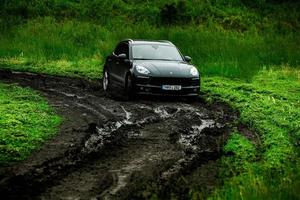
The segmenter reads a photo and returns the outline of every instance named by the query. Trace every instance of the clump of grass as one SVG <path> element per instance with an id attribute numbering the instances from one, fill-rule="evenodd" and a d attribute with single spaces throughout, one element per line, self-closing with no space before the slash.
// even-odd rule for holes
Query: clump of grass
<path id="1" fill-rule="evenodd" d="M 203 81 L 204 85 L 204 90 L 209 94 L 207 98 L 218 99 L 227 102 L 240 111 L 241 115 L 240 119 L 242 123 L 247 124 L 251 128 L 259 133 L 261 140 L 260 144 L 253 144 L 244 137 L 234 133 L 223 150 L 233 152 L 234 157 L 224 157 L 221 162 L 223 163 L 223 172 L 222 176 L 225 180 L 225 184 L 223 188 L 217 191 L 212 197 L 218 199 L 233 199 L 237 198 L 256 199 L 292 199 L 297 198 L 297 189 L 300 185 L 299 180 L 300 170 L 299 150 L 296 145 L 300 139 L 300 93 L 299 70 L 284 68 L 280 70 L 276 69 L 264 70 L 254 77 L 252 82 L 248 83 L 238 80 L 232 80 L 224 78 L 208 78 Z"/>
<path id="2" fill-rule="evenodd" d="M 5 69 L 12 70 L 38 73 L 42 73 L 61 76 L 78 77 L 94 80 L 101 78 L 102 74 L 102 64 L 100 59 L 96 58 L 76 60 L 77 61 L 72 61 L 64 59 L 54 60 L 31 60 L 27 58 L 19 57 L 12 57 L 10 58 L 4 58 L 0 59 L 0 63 L 1 69 Z"/>
<path id="3" fill-rule="evenodd" d="M 43 143 L 57 132 L 57 128 L 62 119 L 54 113 L 53 109 L 48 104 L 39 94 L 31 89 L 19 87 L 15 85 L 11 85 L 0 83 L 0 160 L 0 164 L 23 160 L 29 156 L 31 152 L 39 148 Z"/>

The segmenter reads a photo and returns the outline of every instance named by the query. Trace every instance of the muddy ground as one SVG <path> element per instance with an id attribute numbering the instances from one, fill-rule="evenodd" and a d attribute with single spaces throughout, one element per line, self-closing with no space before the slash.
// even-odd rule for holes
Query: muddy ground
<path id="1" fill-rule="evenodd" d="M 64 119 L 58 134 L 27 160 L 23 162 L 0 168 L 0 196 L 9 199 L 147 199 L 154 197 L 161 199 L 169 199 L 172 195 L 184 200 L 188 194 L 188 183 L 197 182 L 199 190 L 209 192 L 216 186 L 218 166 L 215 161 L 222 155 L 222 147 L 228 135 L 235 124 L 238 114 L 224 104 L 218 103 L 207 105 L 202 101 L 188 102 L 183 99 L 142 97 L 133 101 L 124 101 L 107 97 L 101 89 L 101 84 L 97 82 L 89 82 L 84 80 L 16 72 L 0 71 L 0 81 L 31 87 L 41 92 L 41 93 Z"/>

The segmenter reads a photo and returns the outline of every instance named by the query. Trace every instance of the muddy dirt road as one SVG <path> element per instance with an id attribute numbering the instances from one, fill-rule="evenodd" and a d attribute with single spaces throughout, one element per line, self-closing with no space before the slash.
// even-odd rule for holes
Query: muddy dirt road
<path id="1" fill-rule="evenodd" d="M 105 96 L 99 83 L 80 80 L 25 73 L 9 72 L 1 71 L 0 76 L 1 81 L 31 87 L 40 91 L 60 115 L 64 117 L 64 121 L 57 136 L 44 145 L 41 150 L 35 153 L 26 161 L 10 166 L 1 166 L 0 171 L 0 188 L 1 196 L 11 199 L 146 199 L 151 197 L 155 194 L 159 199 L 170 198 L 170 190 L 173 181 L 183 174 L 191 174 L 194 170 L 202 165 L 215 160 L 221 155 L 222 146 L 233 126 L 233 121 L 237 118 L 237 114 L 225 105 L 217 103 L 209 106 L 201 102 L 188 103 L 179 99 L 144 98 L 129 102 L 111 99 Z M 204 175 L 213 179 L 214 174 Z M 206 180 L 199 180 L 205 184 Z M 207 181 L 207 185 L 211 184 Z"/>

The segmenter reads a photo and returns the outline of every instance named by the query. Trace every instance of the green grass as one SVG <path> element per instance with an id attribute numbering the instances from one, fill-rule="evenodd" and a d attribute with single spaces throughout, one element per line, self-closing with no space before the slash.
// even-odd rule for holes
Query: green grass
<path id="1" fill-rule="evenodd" d="M 260 137 L 255 141 L 251 141 L 246 137 L 238 133 L 233 134 L 224 148 L 225 152 L 232 152 L 234 156 L 222 158 L 222 172 L 221 176 L 224 180 L 225 184 L 223 188 L 216 191 L 211 199 L 297 199 L 300 185 L 300 164 L 298 143 L 300 139 L 300 71 L 287 68 L 280 69 L 262 70 L 249 84 L 242 81 L 217 77 L 205 78 L 203 81 L 203 85 L 208 101 L 217 99 L 228 103 L 241 112 L 240 121 L 245 124 L 258 133 Z"/>
<path id="2" fill-rule="evenodd" d="M 61 121 L 61 118 L 55 114 L 53 110 L 45 100 L 36 92 L 28 88 L 24 88 L 10 84 L 5 84 L 0 82 L 0 156 L 0 163 L 3 164 L 26 159 L 33 151 L 38 149 L 45 141 L 57 133 L 57 128 Z"/>
<path id="3" fill-rule="evenodd" d="M 91 58 L 92 59 L 84 59 L 76 61 L 70 61 L 61 59 L 57 60 L 48 61 L 44 60 L 33 61 L 29 59 L 23 58 L 2 58 L 0 61 L 0 69 L 7 69 L 11 70 L 28 72 L 41 73 L 53 75 L 63 76 L 76 77 L 83 77 L 87 79 L 91 79 L 93 80 L 101 78 L 102 74 L 102 63 L 100 64 L 99 60 Z"/>
<path id="4" fill-rule="evenodd" d="M 244 0 L 191 0 L 187 1 L 183 0 L 153 0 L 149 1 L 135 0 L 128 1 L 118 0 L 22 0 L 4 0 L 0 8 L 0 20 L 3 19 L 3 24 L 0 28 L 6 28 L 22 22 L 28 19 L 35 19 L 40 17 L 51 16 L 58 20 L 67 19 L 74 19 L 78 21 L 89 21 L 103 25 L 113 25 L 117 22 L 121 22 L 126 25 L 131 24 L 139 24 L 143 21 L 155 26 L 178 25 L 188 24 L 206 26 L 218 26 L 227 30 L 246 31 L 255 29 L 259 31 L 278 32 L 285 34 L 299 29 L 300 25 L 299 20 L 300 16 L 299 9 L 300 5 L 297 0 L 254 0 L 250 1 Z M 115 30 L 121 27 L 115 26 Z"/>
<path id="5" fill-rule="evenodd" d="M 158 28 L 146 23 L 131 25 L 120 23 L 104 26 L 91 23 L 69 20 L 61 22 L 50 17 L 27 21 L 27 23 L 16 26 L 4 33 L 0 33 L 0 68 L 9 68 L 17 70 L 21 70 L 54 74 L 58 75 L 85 76 L 92 79 L 101 77 L 101 69 L 107 55 L 111 53 L 119 40 L 126 38 L 167 39 L 171 41 L 179 47 L 183 54 L 189 55 L 193 58 L 193 62 L 200 70 L 203 75 L 219 75 L 229 77 L 239 77 L 250 79 L 254 75 L 264 66 L 274 66 L 283 64 L 295 67 L 299 66 L 300 49 L 300 38 L 298 34 L 291 33 L 284 35 L 269 33 L 262 35 L 255 32 L 246 32 L 242 33 L 233 31 L 226 31 L 219 27 L 185 26 L 162 27 Z"/>

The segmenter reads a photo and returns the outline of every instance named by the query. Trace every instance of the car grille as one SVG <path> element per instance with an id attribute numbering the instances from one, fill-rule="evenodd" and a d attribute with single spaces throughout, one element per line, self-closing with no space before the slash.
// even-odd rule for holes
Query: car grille
<path id="1" fill-rule="evenodd" d="M 152 77 L 149 82 L 150 85 L 154 85 L 158 86 L 165 85 L 173 85 L 190 86 L 195 86 L 199 85 L 199 79 L 185 78 L 166 77 L 165 77 Z"/>

